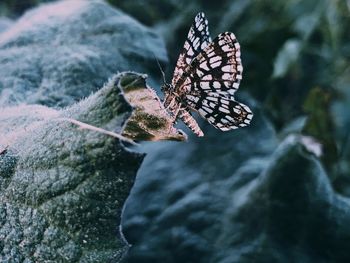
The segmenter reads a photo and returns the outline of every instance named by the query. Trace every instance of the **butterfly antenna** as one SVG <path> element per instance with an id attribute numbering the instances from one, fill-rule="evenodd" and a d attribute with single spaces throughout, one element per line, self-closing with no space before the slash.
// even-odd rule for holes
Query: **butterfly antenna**
<path id="1" fill-rule="evenodd" d="M 166 83 L 165 74 L 159 62 L 159 61 L 153 53 L 155 59 L 156 59 L 158 66 L 161 72 L 164 84 Z"/>

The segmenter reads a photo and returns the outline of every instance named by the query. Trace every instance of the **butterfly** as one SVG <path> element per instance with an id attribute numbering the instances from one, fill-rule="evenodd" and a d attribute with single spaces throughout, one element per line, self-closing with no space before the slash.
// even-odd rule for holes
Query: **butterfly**
<path id="1" fill-rule="evenodd" d="M 221 33 L 212 41 L 210 37 L 208 27 L 208 21 L 205 17 L 204 13 L 200 12 L 196 17 L 190 29 L 182 51 L 178 58 L 171 83 L 162 85 L 162 90 L 165 94 L 163 102 L 165 108 L 169 110 L 175 121 L 178 117 L 198 136 L 204 135 L 196 120 L 192 116 L 191 111 L 195 111 L 217 129 L 225 131 L 247 126 L 254 115 L 247 105 L 237 102 L 234 98 L 234 93 L 238 89 L 242 76 L 243 68 L 240 56 L 240 46 L 234 34 L 230 32 Z"/>

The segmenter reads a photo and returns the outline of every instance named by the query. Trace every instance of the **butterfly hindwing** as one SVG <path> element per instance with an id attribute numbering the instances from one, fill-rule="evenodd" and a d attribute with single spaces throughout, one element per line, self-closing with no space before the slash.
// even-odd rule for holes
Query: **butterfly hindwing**
<path id="1" fill-rule="evenodd" d="M 205 17 L 204 13 L 200 12 L 202 13 L 198 13 L 190 29 L 182 51 L 180 54 L 176 64 L 172 81 L 172 85 L 176 85 L 177 82 L 185 70 L 191 62 L 201 51 L 205 49 L 205 48 L 211 41 L 209 34 L 208 25 L 208 21 Z"/>
<path id="2" fill-rule="evenodd" d="M 249 124 L 253 116 L 251 110 L 245 105 L 236 101 L 231 97 L 226 96 L 215 92 L 209 92 L 209 93 L 202 91 L 201 96 L 185 95 L 188 102 L 188 106 L 195 110 L 212 125 L 217 128 L 224 131 L 246 126 Z"/>

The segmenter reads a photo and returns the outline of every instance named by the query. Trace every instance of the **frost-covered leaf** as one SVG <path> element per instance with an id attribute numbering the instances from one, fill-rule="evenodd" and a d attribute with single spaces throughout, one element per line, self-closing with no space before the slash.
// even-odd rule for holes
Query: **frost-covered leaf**
<path id="1" fill-rule="evenodd" d="M 134 110 L 123 130 L 123 135 L 133 140 L 150 141 L 168 140 L 183 141 L 187 139 L 186 134 L 181 130 L 174 128 L 174 124 L 173 117 L 170 116 L 154 90 L 146 84 L 146 80 L 147 76 L 137 74 L 130 72 L 126 72 L 118 75 L 115 80 L 115 85 L 123 90 L 125 97 L 134 109 Z"/>
<path id="2" fill-rule="evenodd" d="M 1 109 L 0 120 L 0 211 L 0 262 L 99 262 L 117 262 L 129 247 L 119 233 L 120 216 L 124 202 L 128 195 L 144 155 L 130 151 L 123 146 L 119 139 L 99 130 L 86 128 L 78 123 L 85 123 L 105 131 L 120 132 L 132 109 L 125 100 L 119 88 L 109 82 L 104 88 L 86 99 L 63 110 L 57 110 L 38 105 L 18 106 Z"/>
<path id="3" fill-rule="evenodd" d="M 128 15 L 112 7 L 105 2 L 96 0 L 89 1 L 79 0 L 70 1 L 65 0 L 41 5 L 37 8 L 30 10 L 15 22 L 4 32 L 0 34 L 0 105 L 15 105 L 19 103 L 41 104 L 49 106 L 60 107 L 70 105 L 100 88 L 108 78 L 119 71 L 131 70 L 150 73 L 149 69 L 157 66 L 154 57 L 163 62 L 167 60 L 167 56 L 163 40 L 155 32 L 144 26 Z"/>

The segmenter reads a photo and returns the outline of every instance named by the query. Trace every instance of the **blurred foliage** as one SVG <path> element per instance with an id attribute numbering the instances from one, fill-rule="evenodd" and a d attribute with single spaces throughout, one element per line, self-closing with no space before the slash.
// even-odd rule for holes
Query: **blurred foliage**
<path id="1" fill-rule="evenodd" d="M 348 91 L 350 83 L 348 75 L 350 71 L 350 36 L 348 32 L 350 25 L 350 0 L 287 0 L 283 1 L 223 0 L 212 1 L 200 0 L 191 1 L 179 0 L 134 0 L 107 0 L 113 5 L 121 9 L 143 23 L 158 30 L 166 41 L 170 60 L 167 75 L 169 79 L 193 18 L 198 12 L 204 11 L 209 21 L 209 29 L 213 38 L 222 31 L 233 31 L 241 44 L 244 74 L 240 92 L 247 91 L 262 105 L 266 114 L 273 122 L 277 131 L 281 130 L 294 120 L 306 115 L 310 116 L 302 132 L 315 136 L 326 145 L 324 161 L 327 166 L 336 161 L 336 148 L 341 148 L 339 158 L 348 164 L 349 150 L 344 145 L 348 145 L 350 119 L 350 96 Z M 8 14 L 13 16 L 21 14 L 24 9 L 43 1 L 38 0 L 22 1 L 2 1 L 1 8 Z"/>
<path id="2" fill-rule="evenodd" d="M 49 0 L 44 1 L 42 0 L 1 0 L 0 3 L 0 14 L 3 15 L 14 18 L 19 16 L 25 12 L 26 10 L 43 2 L 49 2 Z"/>
<path id="3" fill-rule="evenodd" d="M 322 144 L 323 148 L 323 153 L 322 160 L 326 167 L 330 169 L 333 164 L 337 162 L 337 149 L 335 140 L 333 132 L 334 126 L 334 122 L 332 117 L 330 113 L 330 103 L 332 98 L 330 93 L 318 87 L 311 89 L 308 95 L 304 104 L 304 111 L 308 114 L 308 118 L 305 124 L 303 131 L 304 134 L 311 136 L 315 138 Z"/>

